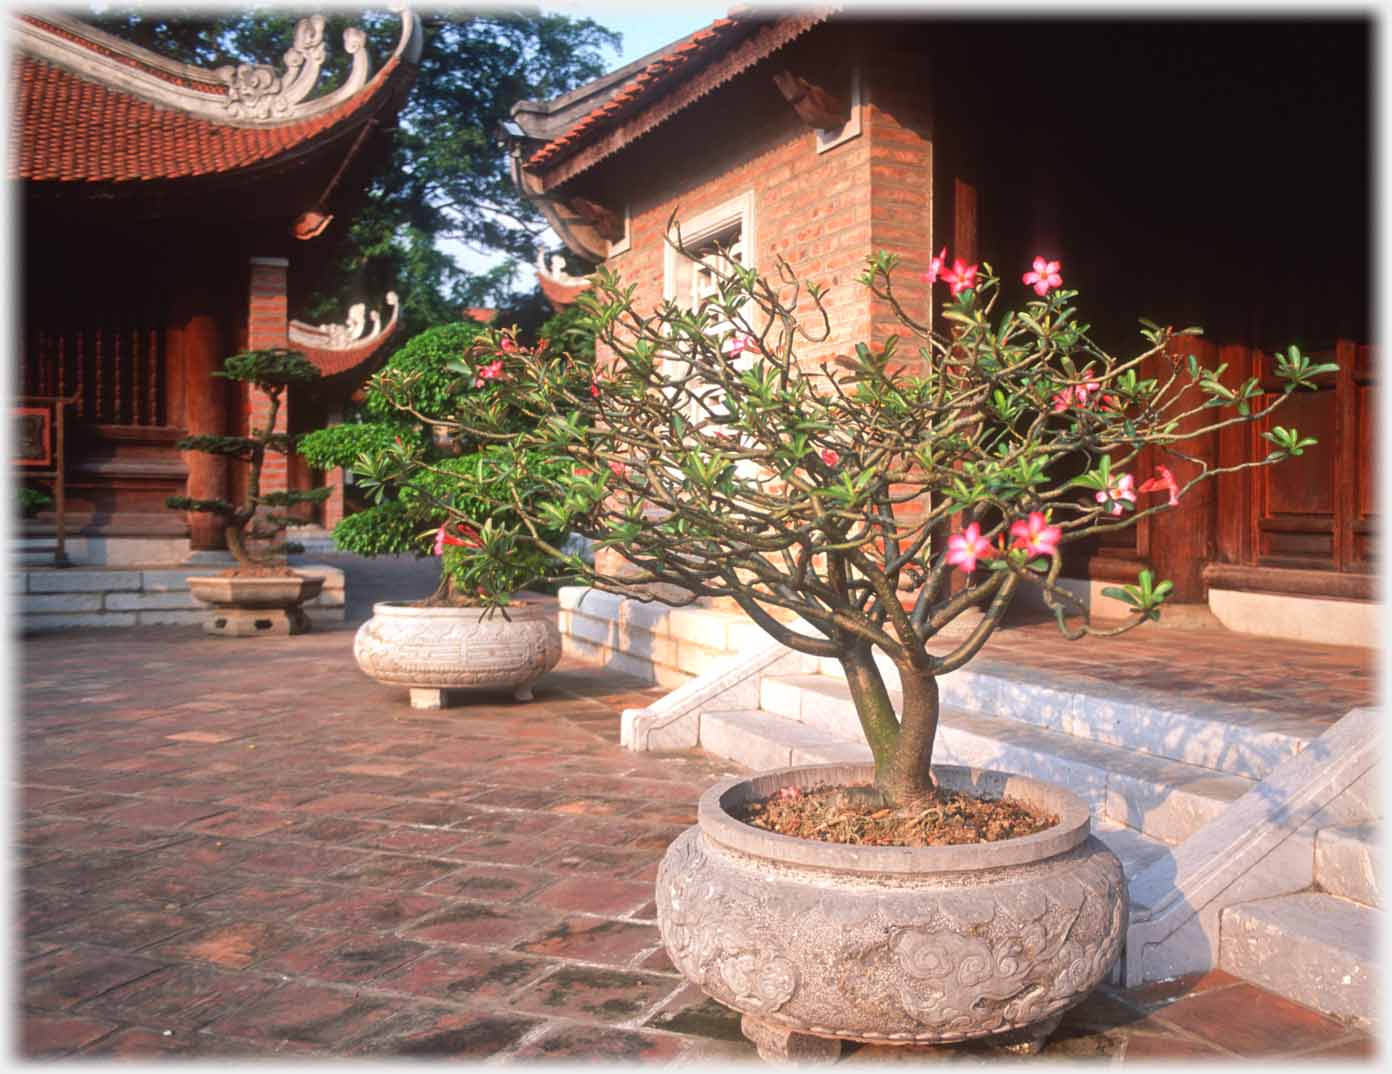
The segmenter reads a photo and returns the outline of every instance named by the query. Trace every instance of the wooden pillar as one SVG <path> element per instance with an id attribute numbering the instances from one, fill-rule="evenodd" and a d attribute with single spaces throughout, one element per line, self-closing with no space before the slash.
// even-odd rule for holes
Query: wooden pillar
<path id="1" fill-rule="evenodd" d="M 172 327 L 177 336 L 177 346 L 170 348 L 181 367 L 182 424 L 189 435 L 225 435 L 229 429 L 228 410 L 232 398 L 227 381 L 212 374 L 220 370 L 226 354 L 218 317 L 206 310 L 192 311 L 187 295 L 174 310 Z M 229 495 L 227 457 L 196 452 L 184 452 L 183 458 L 188 470 L 186 494 L 195 499 L 226 499 Z M 220 550 L 226 548 L 223 524 L 217 516 L 190 511 L 190 548 L 194 551 Z M 178 411 L 173 411 L 175 421 L 179 421 Z"/>
<path id="2" fill-rule="evenodd" d="M 1171 579 L 1175 586 L 1170 600 L 1175 604 L 1205 602 L 1207 595 L 1203 567 L 1214 558 L 1216 542 L 1216 483 L 1212 478 L 1190 490 L 1175 508 L 1150 518 L 1148 559 L 1157 579 Z M 1171 353 L 1181 357 L 1193 352 L 1201 364 L 1214 368 L 1217 362 L 1217 347 L 1191 336 L 1184 336 L 1173 341 Z M 1213 466 L 1217 458 L 1217 433 L 1210 432 L 1180 441 L 1174 446 L 1186 454 L 1205 459 Z M 1151 452 L 1150 465 L 1167 465 L 1181 486 L 1200 472 L 1200 467 L 1164 451 Z M 1210 409 L 1201 411 L 1181 421 L 1178 429 L 1181 433 L 1210 424 L 1216 412 Z M 1198 406 L 1206 397 L 1194 387 L 1188 387 L 1180 396 L 1177 411 Z M 1142 472 L 1140 480 L 1152 475 Z M 1187 381 L 1187 371 L 1180 375 Z"/>

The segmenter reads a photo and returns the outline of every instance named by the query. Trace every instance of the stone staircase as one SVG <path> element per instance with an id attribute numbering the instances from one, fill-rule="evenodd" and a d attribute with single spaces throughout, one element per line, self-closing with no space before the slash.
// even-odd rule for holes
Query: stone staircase
<path id="1" fill-rule="evenodd" d="M 1092 808 L 1094 833 L 1120 857 L 1132 892 L 1132 926 L 1116 978 L 1129 986 L 1219 967 L 1331 1015 L 1356 1021 L 1370 1020 L 1377 917 L 1376 818 L 1381 814 L 1374 767 L 1377 748 L 1376 711 L 1355 710 L 1328 730 L 1294 716 L 1199 700 L 980 658 L 939 681 L 942 710 L 934 760 L 1014 772 L 1055 782 L 1079 794 Z M 625 641 L 648 642 L 680 619 L 680 637 L 704 650 L 679 679 L 677 661 L 663 676 L 678 689 L 651 707 L 624 713 L 623 741 L 629 748 L 662 750 L 695 747 L 754 769 L 870 760 L 839 664 L 804 656 L 731 627 L 730 617 L 696 609 L 673 610 L 602 596 L 579 627 L 587 635 L 571 650 L 642 674 L 645 652 L 624 652 Z M 897 702 L 897 674 L 886 660 L 880 666 Z M 562 608 L 577 601 L 563 589 Z"/>
<path id="2" fill-rule="evenodd" d="M 1380 825 L 1367 822 L 1323 828 L 1316 833 L 1314 844 L 1313 887 L 1305 891 L 1242 903 L 1222 912 L 1219 967 L 1288 998 L 1339 1017 L 1362 1023 L 1369 1023 L 1376 1008 L 1375 978 L 1380 922 Z"/>

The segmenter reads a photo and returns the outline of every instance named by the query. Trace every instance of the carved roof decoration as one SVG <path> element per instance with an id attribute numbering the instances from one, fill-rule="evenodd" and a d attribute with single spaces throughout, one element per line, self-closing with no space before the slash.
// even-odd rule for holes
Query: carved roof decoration
<path id="1" fill-rule="evenodd" d="M 548 190 L 599 162 L 831 16 L 833 8 L 778 15 L 750 10 L 734 13 L 622 70 L 636 69 L 630 79 L 618 80 L 612 74 L 590 85 L 598 88 L 583 87 L 551 103 L 551 108 L 537 102 L 521 102 L 511 113 L 530 144 L 519 149 L 523 169 L 538 178 L 542 187 Z M 557 117 L 574 118 L 563 132 L 555 134 Z"/>
<path id="2" fill-rule="evenodd" d="M 322 96 L 309 99 L 326 55 L 322 15 L 299 21 L 293 45 L 282 57 L 284 72 L 272 66 L 247 64 L 209 71 L 168 60 L 64 15 L 16 15 L 9 22 L 17 52 L 12 70 L 16 106 L 12 120 L 11 175 L 33 181 L 102 182 L 162 179 L 230 172 L 300 151 L 333 133 L 368 122 L 387 108 L 400 108 L 423 44 L 418 16 L 403 10 L 400 44 L 373 78 L 362 31 L 352 27 L 343 37 L 354 64 L 345 84 Z"/>
<path id="3" fill-rule="evenodd" d="M 354 374 L 365 377 L 370 370 L 367 365 L 397 329 L 400 309 L 398 295 L 394 291 L 386 293 L 385 300 L 392 313 L 384 326 L 379 310 L 367 311 L 366 303 L 357 303 L 350 307 L 346 321 L 342 324 L 311 325 L 297 320 L 290 320 L 287 333 L 290 344 L 298 350 L 327 377 Z"/>
<path id="4" fill-rule="evenodd" d="M 548 265 L 544 248 L 539 247 L 537 252 L 536 267 L 538 283 L 553 310 L 558 313 L 572 304 L 580 294 L 591 286 L 590 278 L 572 276 L 566 272 L 564 257 L 559 254 L 551 255 Z"/>

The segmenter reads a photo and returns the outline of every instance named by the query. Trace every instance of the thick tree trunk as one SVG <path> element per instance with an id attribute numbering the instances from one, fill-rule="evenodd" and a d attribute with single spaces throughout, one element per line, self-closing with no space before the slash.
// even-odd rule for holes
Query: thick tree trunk
<path id="1" fill-rule="evenodd" d="M 875 760 L 875 787 L 885 799 L 896 804 L 921 800 L 934 794 L 931 761 L 939 714 L 939 695 L 935 677 L 910 667 L 899 667 L 903 696 L 903 715 L 896 716 L 893 704 L 869 645 L 855 642 L 840 658 L 861 725 Z"/>
<path id="2" fill-rule="evenodd" d="M 900 666 L 899 670 L 903 695 L 899 737 L 888 772 L 882 778 L 877 768 L 877 786 L 894 802 L 905 803 L 935 796 L 935 785 L 931 772 L 932 757 L 939 717 L 939 691 L 936 676 L 913 668 Z"/>
<path id="3" fill-rule="evenodd" d="M 874 756 L 877 785 L 881 785 L 891 770 L 900 732 L 899 722 L 881 674 L 873 659 L 873 648 L 866 643 L 852 642 L 840 658 L 862 730 Z"/>

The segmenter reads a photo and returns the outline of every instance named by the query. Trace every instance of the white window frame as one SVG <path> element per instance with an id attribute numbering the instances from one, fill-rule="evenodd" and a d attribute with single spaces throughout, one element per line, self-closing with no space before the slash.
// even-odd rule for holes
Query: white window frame
<path id="1" fill-rule="evenodd" d="M 738 225 L 743 258 L 741 263 L 748 268 L 757 269 L 757 239 L 755 231 L 755 195 L 752 189 L 686 221 L 677 220 L 683 244 L 689 248 L 696 247 L 720 233 Z M 663 300 L 674 301 L 690 309 L 690 295 L 678 296 L 679 267 L 689 260 L 675 249 L 669 241 L 664 243 Z M 676 227 L 668 233 L 668 240 L 676 240 Z"/>

